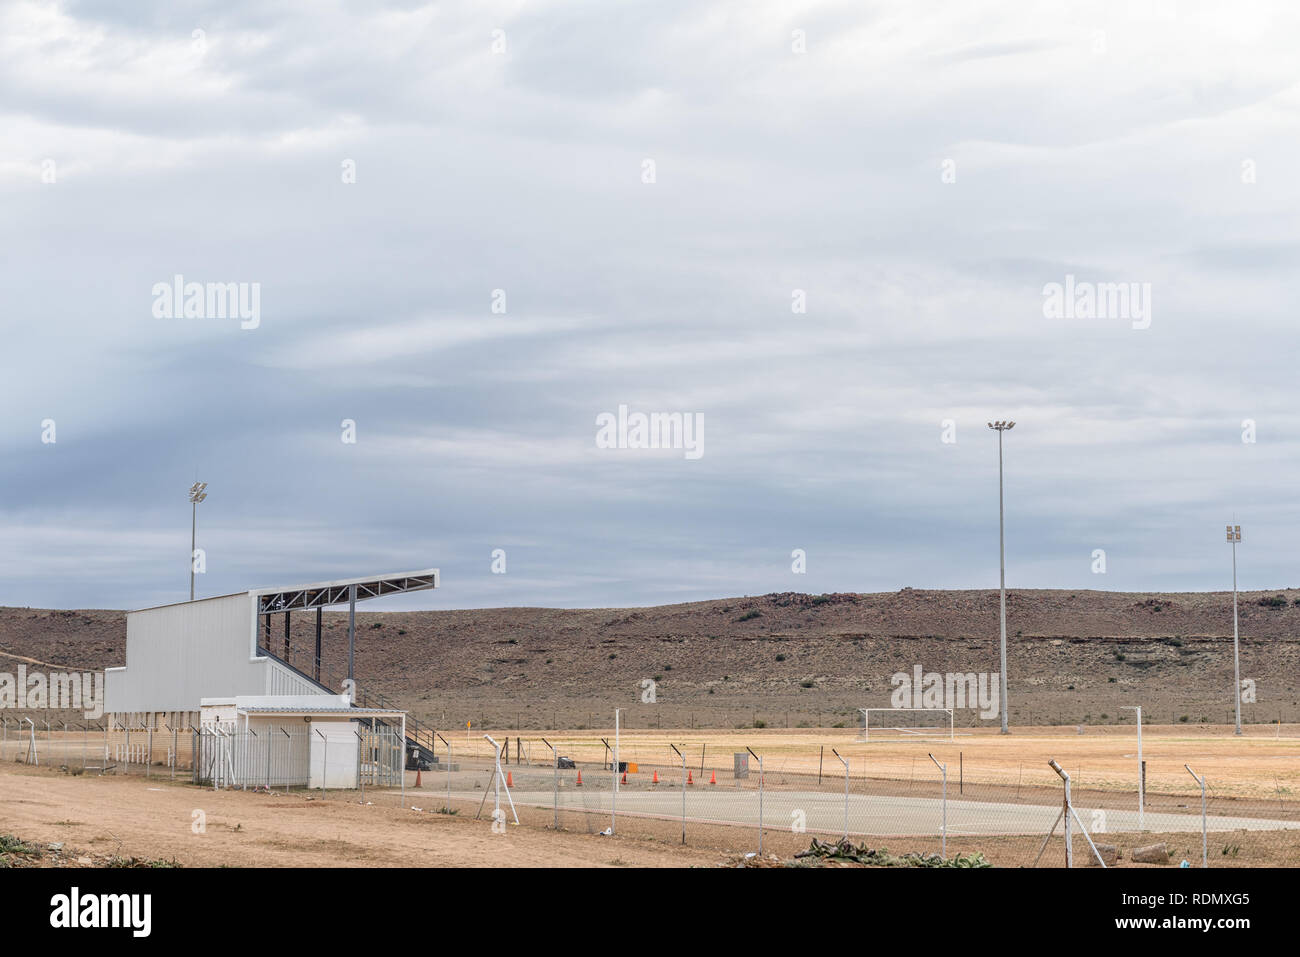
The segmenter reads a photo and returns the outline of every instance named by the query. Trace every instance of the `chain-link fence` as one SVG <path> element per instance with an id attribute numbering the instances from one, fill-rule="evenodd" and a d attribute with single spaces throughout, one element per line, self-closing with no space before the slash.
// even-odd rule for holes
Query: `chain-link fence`
<path id="1" fill-rule="evenodd" d="M 405 806 L 491 821 L 499 805 L 501 821 L 590 833 L 610 833 L 734 851 L 789 856 L 808 847 L 811 837 L 849 840 L 901 854 L 983 855 L 994 866 L 1064 866 L 1067 823 L 1074 867 L 1092 864 L 1171 863 L 1195 867 L 1300 865 L 1300 803 L 1291 789 L 1276 784 L 1271 793 L 1237 787 L 1230 781 L 1207 779 L 1203 815 L 1200 781 L 1177 765 L 1187 787 L 1175 786 L 1163 772 L 1160 787 L 1148 787 L 1140 808 L 1136 785 L 1063 769 L 1071 777 L 1071 812 L 1064 814 L 1064 779 L 1044 763 L 1009 770 L 932 759 L 926 750 L 898 751 L 877 761 L 842 756 L 833 748 L 764 758 L 759 749 L 722 755 L 669 753 L 666 760 L 612 761 L 612 748 L 602 754 L 574 757 L 591 745 L 517 738 L 503 752 L 500 779 L 493 750 L 470 740 L 447 745 L 432 770 L 410 773 L 400 799 Z M 398 793 L 378 790 L 366 797 L 372 803 L 397 803 Z"/>
<path id="2" fill-rule="evenodd" d="M 1294 771 L 1233 775 L 1220 766 L 1209 772 L 1157 757 L 1147 761 L 1144 801 L 1139 805 L 1136 774 L 1070 767 L 1072 811 L 1063 813 L 1064 779 L 1040 760 L 1013 767 L 980 765 L 952 748 L 932 759 L 925 743 L 899 743 L 868 755 L 813 745 L 764 755 L 760 736 L 751 750 L 709 751 L 707 745 L 622 748 L 616 768 L 613 740 L 501 737 L 500 765 L 494 747 L 478 736 L 439 738 L 436 752 L 421 751 L 420 767 L 402 770 L 405 748 L 397 730 L 359 726 L 350 739 L 312 740 L 312 731 L 231 731 L 185 728 L 132 729 L 7 717 L 0 720 L 0 760 L 67 769 L 73 773 L 137 774 L 220 788 L 310 790 L 319 798 L 407 808 L 493 822 L 660 840 L 733 853 L 795 854 L 813 838 L 847 839 L 899 854 L 981 855 L 995 866 L 1058 866 L 1066 863 L 1065 826 L 1069 825 L 1073 863 L 1132 864 L 1138 859 L 1196 867 L 1300 865 L 1300 811 Z"/>
<path id="3" fill-rule="evenodd" d="M 0 761 L 63 769 L 73 773 L 130 774 L 169 779 L 218 788 L 307 789 L 350 792 L 373 788 L 401 791 L 404 784 L 402 739 L 399 730 L 381 726 L 373 728 L 359 723 L 348 734 L 325 736 L 311 730 L 290 730 L 274 726 L 256 730 L 182 727 L 121 727 L 109 721 L 75 723 L 27 717 L 0 717 Z"/>
<path id="4" fill-rule="evenodd" d="M 53 721 L 39 717 L 0 717 L 0 760 L 65 769 L 77 772 L 143 774 L 188 779 L 194 766 L 195 732 L 191 727 L 171 727 L 164 724 L 151 728 L 126 728 L 114 726 L 110 721 Z"/>

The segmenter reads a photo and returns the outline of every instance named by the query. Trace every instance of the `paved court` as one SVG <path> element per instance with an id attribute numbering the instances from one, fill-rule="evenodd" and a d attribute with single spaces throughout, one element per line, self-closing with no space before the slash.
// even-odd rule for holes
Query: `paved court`
<path id="1" fill-rule="evenodd" d="M 848 830 L 855 835 L 896 836 L 938 834 L 942 818 L 942 801 L 937 798 L 850 795 L 848 802 Z M 948 800 L 947 823 L 949 835 L 1005 835 L 1046 834 L 1060 810 L 1060 806 Z M 845 829 L 845 800 L 842 794 L 783 790 L 764 793 L 763 820 L 766 827 L 788 828 L 799 811 L 803 813 L 808 831 L 836 833 Z M 757 826 L 759 814 L 758 791 L 697 790 L 686 793 L 686 815 L 689 822 Z M 675 819 L 682 815 L 681 791 L 620 790 L 617 801 L 618 813 Z M 1075 811 L 1091 833 L 1138 831 L 1137 809 L 1096 811 L 1078 805 Z M 611 793 L 607 790 L 565 788 L 558 793 L 561 810 L 610 814 Z M 1198 810 L 1192 813 L 1146 812 L 1144 829 L 1154 832 L 1200 832 L 1201 818 Z M 1300 822 L 1210 815 L 1206 820 L 1209 831 L 1300 829 Z M 552 791 L 511 791 L 515 803 L 523 806 L 552 807 Z M 484 791 L 453 791 L 454 799 L 482 801 Z M 490 791 L 486 801 L 489 806 L 494 800 Z M 507 805 L 503 789 L 502 806 Z"/>

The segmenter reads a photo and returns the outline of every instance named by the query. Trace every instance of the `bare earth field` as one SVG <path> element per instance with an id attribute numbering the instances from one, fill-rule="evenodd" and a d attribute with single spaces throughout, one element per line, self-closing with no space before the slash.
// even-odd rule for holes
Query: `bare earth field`
<path id="1" fill-rule="evenodd" d="M 507 766 L 522 827 L 492 833 L 492 755 L 478 731 L 452 738 L 454 772 L 407 773 L 405 791 L 259 793 L 239 790 L 215 792 L 172 781 L 160 763 L 146 779 L 141 766 L 106 777 L 30 767 L 10 759 L 0 764 L 0 832 L 84 850 L 88 866 L 114 856 L 175 860 L 184 865 L 279 866 L 705 866 L 730 864 L 757 849 L 758 775 L 755 761 L 746 779 L 734 775 L 733 755 L 751 748 L 765 759 L 764 851 L 788 857 L 807 847 L 810 836 L 835 837 L 847 823 L 850 835 L 895 852 L 938 852 L 942 781 L 928 754 L 948 765 L 948 854 L 980 852 L 997 867 L 1031 866 L 1060 804 L 1062 785 L 1045 763 L 1055 756 L 1073 776 L 1075 803 L 1097 839 L 1126 849 L 1165 840 L 1174 858 L 1200 863 L 1200 792 L 1182 765 L 1190 764 L 1210 781 L 1208 816 L 1211 866 L 1300 865 L 1300 727 L 1250 728 L 1242 739 L 1226 728 L 1146 727 L 1143 738 L 1148 771 L 1146 823 L 1140 830 L 1136 813 L 1136 737 L 1132 728 L 1085 728 L 1083 735 L 1054 728 L 1020 729 L 1008 738 L 989 731 L 959 734 L 957 740 L 905 737 L 862 742 L 843 729 L 635 732 L 620 734 L 620 759 L 632 765 L 618 797 L 617 839 L 598 836 L 611 825 L 612 783 L 601 732 L 548 731 L 545 738 L 579 765 L 557 775 L 537 732 L 492 729 L 495 737 L 512 742 Z M 56 737 L 44 746 L 45 761 L 79 771 L 82 737 Z M 685 753 L 693 782 L 683 790 L 681 759 L 667 747 L 671 741 Z M 850 761 L 850 794 L 845 802 L 843 769 L 832 749 Z M 1057 837 L 1043 863 L 1060 865 L 1063 844 Z M 206 813 L 206 833 L 190 833 L 195 809 Z M 551 830 L 554 800 L 559 806 L 560 834 Z M 1085 860 L 1088 850 L 1076 831 L 1076 855 Z M 791 828 L 792 813 L 805 819 L 806 832 Z M 688 843 L 681 845 L 683 796 Z M 448 805 L 456 815 L 433 813 Z"/>
<path id="2" fill-rule="evenodd" d="M 994 784 L 1020 780 L 1027 786 L 1059 786 L 1059 780 L 1046 763 L 1055 757 L 1073 778 L 1075 789 L 1136 790 L 1137 768 L 1137 730 L 1131 726 L 1086 727 L 1083 734 L 1058 728 L 1020 728 L 1005 737 L 993 729 L 957 729 L 953 742 L 944 736 L 904 737 L 882 733 L 877 741 L 861 742 L 855 732 L 839 729 L 622 731 L 619 759 L 661 769 L 677 767 L 678 758 L 669 749 L 670 742 L 686 752 L 688 764 L 731 769 L 733 754 L 750 748 L 763 756 L 768 774 L 817 774 L 820 761 L 827 777 L 839 779 L 843 768 L 830 752 L 833 747 L 851 763 L 851 773 L 877 779 L 906 779 L 915 775 L 918 760 L 928 766 L 927 753 L 950 766 L 955 778 L 960 761 L 966 781 Z M 1241 738 L 1233 736 L 1231 727 L 1193 728 L 1146 725 L 1142 742 L 1149 791 L 1182 794 L 1200 793 L 1183 765 L 1208 778 L 1218 795 L 1267 799 L 1281 793 L 1292 801 L 1300 800 L 1300 725 L 1249 727 Z M 605 750 L 601 737 L 613 742 L 613 728 L 596 732 L 548 732 L 545 737 L 563 753 L 589 763 L 600 763 Z M 488 758 L 491 749 L 479 734 L 468 737 L 451 738 L 456 753 Z M 550 763 L 549 752 L 539 742 L 529 747 L 533 763 Z M 517 735 L 527 744 L 539 741 L 536 732 L 491 731 L 495 737 Z"/>
<path id="3" fill-rule="evenodd" d="M 619 838 L 616 846 L 606 838 L 585 834 L 560 834 L 533 827 L 508 828 L 504 834 L 494 834 L 487 822 L 385 806 L 364 806 L 339 800 L 312 800 L 308 794 L 263 794 L 239 791 L 218 792 L 132 776 L 72 776 L 56 771 L 9 764 L 0 767 L 0 830 L 40 844 L 60 843 L 100 855 L 173 860 L 184 866 L 284 867 L 290 866 L 326 867 L 343 866 L 398 867 L 481 866 L 504 867 L 713 866 L 724 862 L 717 852 Z M 191 829 L 196 809 L 206 814 L 206 832 L 195 835 Z M 77 860 L 70 849 L 64 856 Z"/>

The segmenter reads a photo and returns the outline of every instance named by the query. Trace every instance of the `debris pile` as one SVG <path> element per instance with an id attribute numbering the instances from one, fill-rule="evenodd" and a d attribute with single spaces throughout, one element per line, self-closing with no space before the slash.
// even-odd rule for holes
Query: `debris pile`
<path id="1" fill-rule="evenodd" d="M 753 854 L 747 855 L 739 864 L 743 867 L 792 867 L 861 866 L 931 868 L 987 868 L 992 866 L 980 852 L 961 854 L 946 859 L 937 854 L 920 854 L 911 852 L 900 855 L 890 854 L 886 848 L 872 849 L 865 844 L 855 845 L 849 841 L 824 841 L 814 838 L 809 848 L 796 853 L 793 860 L 783 861 L 773 854 L 762 857 Z"/>

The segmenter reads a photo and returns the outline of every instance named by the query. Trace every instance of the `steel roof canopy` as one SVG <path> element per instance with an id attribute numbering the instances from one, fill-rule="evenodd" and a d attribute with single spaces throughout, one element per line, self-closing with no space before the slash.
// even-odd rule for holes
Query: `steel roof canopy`
<path id="1" fill-rule="evenodd" d="M 318 608 L 349 603 L 353 587 L 357 601 L 390 595 L 437 588 L 439 584 L 439 572 L 436 568 L 415 571 L 365 576 L 334 581 L 274 588 L 253 589 L 250 593 L 257 598 L 258 614 L 263 614 Z"/>

